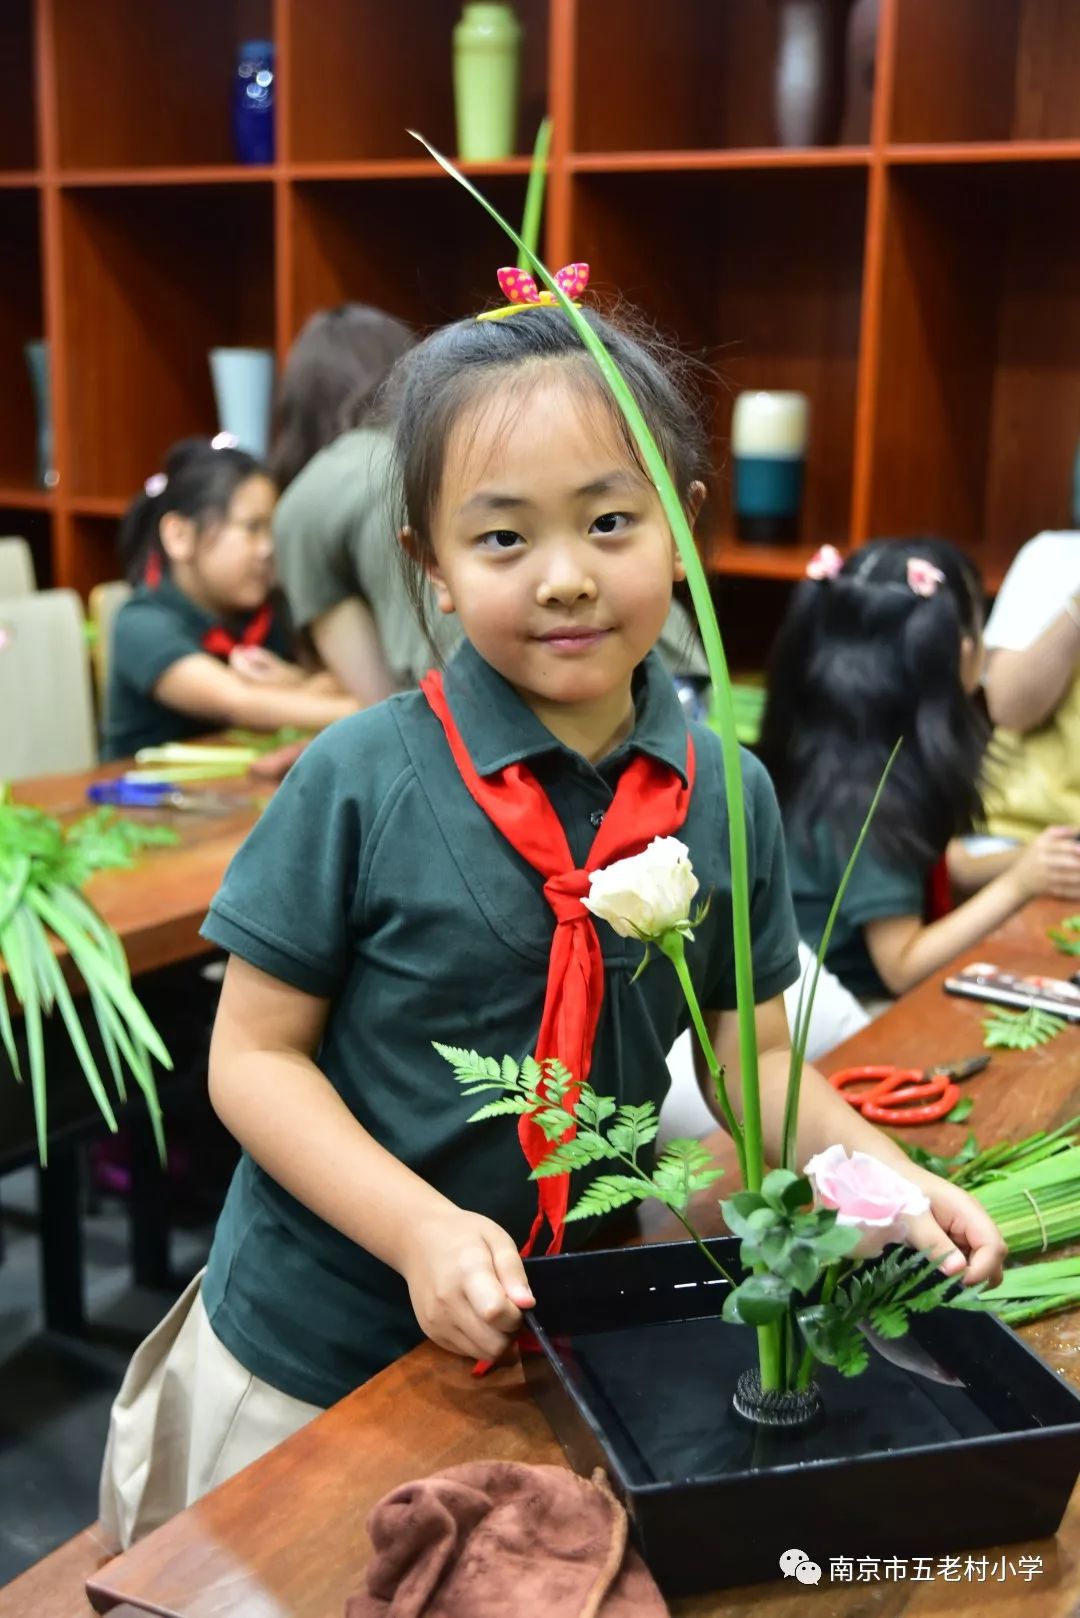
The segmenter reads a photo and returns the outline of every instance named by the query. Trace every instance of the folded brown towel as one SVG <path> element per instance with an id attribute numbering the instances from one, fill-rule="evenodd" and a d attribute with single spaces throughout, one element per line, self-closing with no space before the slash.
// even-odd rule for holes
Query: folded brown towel
<path id="1" fill-rule="evenodd" d="M 627 1541 L 627 1518 L 599 1469 L 590 1482 L 561 1467 L 491 1461 L 468 1463 L 398 1487 L 376 1505 L 367 1523 L 376 1554 L 367 1574 L 367 1590 L 348 1599 L 345 1618 L 664 1618 L 668 1609 L 636 1550 Z"/>

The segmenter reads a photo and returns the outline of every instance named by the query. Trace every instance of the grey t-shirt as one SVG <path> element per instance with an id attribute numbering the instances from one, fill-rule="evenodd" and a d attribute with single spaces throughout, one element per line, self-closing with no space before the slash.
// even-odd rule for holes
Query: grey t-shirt
<path id="1" fill-rule="evenodd" d="M 279 579 L 297 629 L 305 629 L 343 600 L 359 594 L 372 613 L 390 670 L 400 688 L 413 687 L 437 660 L 407 594 L 397 547 L 393 494 L 392 444 L 388 433 L 362 427 L 343 434 L 313 458 L 283 494 L 274 513 L 274 534 Z M 707 664 L 690 617 L 679 603 L 673 602 L 657 647 L 670 674 L 707 678 Z M 438 613 L 430 595 L 427 616 L 432 639 L 444 660 L 461 638 L 457 618 Z"/>

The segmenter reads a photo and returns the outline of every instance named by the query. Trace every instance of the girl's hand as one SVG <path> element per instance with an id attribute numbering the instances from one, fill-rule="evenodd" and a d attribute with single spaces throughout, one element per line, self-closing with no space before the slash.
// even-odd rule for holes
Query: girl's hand
<path id="1" fill-rule="evenodd" d="M 906 1173 L 930 1199 L 931 1211 L 909 1221 L 907 1242 L 914 1250 L 924 1250 L 940 1260 L 940 1267 L 945 1274 L 961 1276 L 965 1286 L 985 1281 L 995 1287 L 1001 1280 L 1007 1248 L 996 1225 L 979 1202 L 967 1192 L 938 1176 L 925 1171 L 912 1172 L 910 1168 Z"/>
<path id="2" fill-rule="evenodd" d="M 472 1359 L 496 1360 L 503 1354 L 521 1326 L 522 1312 L 535 1304 L 520 1256 L 510 1236 L 498 1224 L 481 1215 L 456 1209 L 452 1214 L 423 1224 L 413 1232 L 402 1270 L 416 1317 L 426 1336 L 443 1348 Z"/>
<path id="3" fill-rule="evenodd" d="M 1012 868 L 1012 875 L 1019 885 L 1024 899 L 1044 895 L 1071 901 L 1080 898 L 1080 845 L 1076 828 L 1067 826 L 1053 826 L 1042 832 L 1019 856 Z"/>
<path id="4" fill-rule="evenodd" d="M 234 648 L 229 657 L 229 667 L 242 678 L 252 683 L 268 686 L 296 686 L 305 683 L 304 671 L 297 665 L 287 662 L 265 647 L 240 645 Z"/>

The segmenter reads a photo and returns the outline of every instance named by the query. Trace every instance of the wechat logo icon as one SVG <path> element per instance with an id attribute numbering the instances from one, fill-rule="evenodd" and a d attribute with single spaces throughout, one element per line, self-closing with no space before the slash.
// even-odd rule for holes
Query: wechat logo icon
<path id="1" fill-rule="evenodd" d="M 803 1585 L 815 1585 L 820 1582 L 822 1574 L 820 1566 L 809 1558 L 806 1553 L 794 1548 L 786 1551 L 780 1556 L 779 1562 L 780 1568 L 785 1578 L 793 1576 Z"/>

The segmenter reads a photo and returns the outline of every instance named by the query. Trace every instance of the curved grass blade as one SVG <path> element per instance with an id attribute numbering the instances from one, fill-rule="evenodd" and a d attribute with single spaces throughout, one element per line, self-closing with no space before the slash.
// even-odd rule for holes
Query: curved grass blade
<path id="1" fill-rule="evenodd" d="M 0 884 L 0 933 L 4 930 L 21 902 L 31 872 L 32 862 L 29 855 L 14 856 L 8 875 Z"/>
<path id="2" fill-rule="evenodd" d="M 86 982 L 93 982 L 105 992 L 121 1012 L 130 1029 L 166 1069 L 172 1070 L 172 1059 L 128 982 L 93 943 L 71 926 L 65 914 L 41 890 L 31 890 L 28 896 L 30 903 L 47 926 L 63 940 Z"/>
<path id="3" fill-rule="evenodd" d="M 795 1171 L 796 1131 L 802 1074 L 813 1006 L 821 973 L 836 920 L 856 862 L 864 843 L 890 772 L 902 746 L 903 737 L 895 745 L 882 773 L 857 839 L 844 871 L 831 907 L 817 952 L 808 995 L 804 1004 L 805 978 L 800 990 L 792 1047 L 782 1138 L 782 1166 Z"/>
<path id="4" fill-rule="evenodd" d="M 31 951 L 25 934 L 26 916 L 24 908 L 20 906 L 0 940 L 17 998 L 22 1007 L 27 1046 L 30 1083 L 36 1130 L 39 1160 L 43 1168 L 47 1165 L 47 1103 L 46 1099 L 41 997 L 33 969 Z"/>
<path id="5" fill-rule="evenodd" d="M 539 125 L 533 150 L 521 230 L 522 247 L 518 250 L 517 267 L 523 270 L 529 270 L 531 260 L 539 252 L 539 241 L 547 177 L 547 163 L 551 141 L 552 125 L 550 117 L 545 116 Z"/>
<path id="6" fill-rule="evenodd" d="M 39 974 L 43 981 L 50 981 L 53 995 L 68 1033 L 71 1043 L 95 1101 L 110 1130 L 115 1133 L 118 1127 L 114 1113 L 60 965 L 50 946 L 47 934 L 40 920 L 27 911 L 23 911 L 29 928 L 34 935 Z"/>

